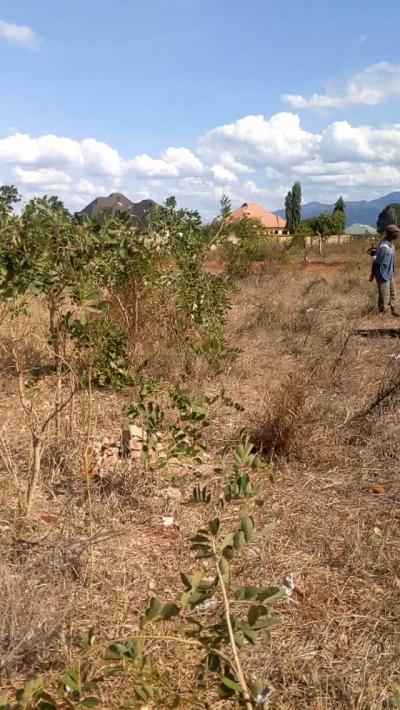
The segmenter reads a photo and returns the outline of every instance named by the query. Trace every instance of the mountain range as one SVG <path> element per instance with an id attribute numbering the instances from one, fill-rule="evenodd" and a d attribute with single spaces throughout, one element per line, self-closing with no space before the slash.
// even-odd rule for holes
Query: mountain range
<path id="1" fill-rule="evenodd" d="M 355 223 L 371 225 L 375 228 L 379 213 L 389 204 L 395 202 L 400 203 L 400 191 L 396 191 L 383 196 L 369 201 L 365 200 L 357 201 L 348 201 L 345 208 L 346 216 L 346 227 Z M 323 212 L 332 212 L 334 205 L 317 202 L 311 202 L 302 205 L 302 219 L 307 219 L 318 215 Z M 285 210 L 281 209 L 274 213 L 280 217 L 285 217 Z"/>

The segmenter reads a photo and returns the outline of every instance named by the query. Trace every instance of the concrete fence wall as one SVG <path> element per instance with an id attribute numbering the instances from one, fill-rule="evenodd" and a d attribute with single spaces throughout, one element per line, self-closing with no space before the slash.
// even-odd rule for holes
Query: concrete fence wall
<path id="1" fill-rule="evenodd" d="M 329 244 L 334 244 L 339 245 L 351 242 L 360 238 L 359 236 L 353 235 L 342 234 L 340 235 L 332 235 L 321 240 L 324 245 Z M 272 241 L 277 245 L 290 243 L 292 239 L 292 235 L 268 235 L 270 241 Z M 313 246 L 318 247 L 320 239 L 318 236 L 306 236 L 305 239 L 306 246 Z M 233 235 L 228 238 L 231 243 L 238 243 L 238 239 Z M 218 249 L 217 245 L 211 245 L 211 251 Z M 359 235 L 363 237 L 371 235 Z"/>
<path id="2" fill-rule="evenodd" d="M 326 237 L 322 239 L 323 244 L 338 244 L 338 245 L 351 242 L 354 239 L 359 238 L 351 235 L 350 235 L 343 234 L 341 235 L 333 235 Z M 315 236 L 307 236 L 303 238 L 305 239 L 306 246 L 318 246 L 321 237 Z M 273 238 L 276 244 L 283 244 L 290 243 L 292 236 L 278 236 Z"/>

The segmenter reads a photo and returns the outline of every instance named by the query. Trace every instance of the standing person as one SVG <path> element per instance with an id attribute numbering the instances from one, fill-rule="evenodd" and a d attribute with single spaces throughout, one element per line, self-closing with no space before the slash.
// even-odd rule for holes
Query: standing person
<path id="1" fill-rule="evenodd" d="M 393 242 L 400 236 L 400 228 L 395 225 L 387 225 L 385 236 L 379 243 L 373 265 L 373 270 L 378 290 L 378 309 L 380 314 L 384 314 L 389 305 L 392 315 L 397 317 L 400 315 L 396 310 L 395 306 L 396 298 L 396 291 L 394 281 L 394 277 L 396 261 L 396 256 L 395 247 Z"/>

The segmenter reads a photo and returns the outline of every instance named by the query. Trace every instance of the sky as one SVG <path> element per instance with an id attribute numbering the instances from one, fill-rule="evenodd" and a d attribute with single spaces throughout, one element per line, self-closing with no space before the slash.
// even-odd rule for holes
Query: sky
<path id="1" fill-rule="evenodd" d="M 217 213 L 220 196 L 227 194 L 236 208 L 245 201 L 257 201 L 271 211 L 282 207 L 286 193 L 296 179 L 302 183 L 303 201 L 334 202 L 340 193 L 347 199 L 371 199 L 400 189 L 400 3 L 396 0 L 368 3 L 363 0 L 195 0 L 49 0 L 0 0 L 0 182 L 17 186 L 25 201 L 36 195 L 57 194 L 71 210 L 79 210 L 97 196 L 119 191 L 134 201 L 149 197 L 159 202 L 174 194 L 180 205 L 199 210 L 208 219 Z"/>

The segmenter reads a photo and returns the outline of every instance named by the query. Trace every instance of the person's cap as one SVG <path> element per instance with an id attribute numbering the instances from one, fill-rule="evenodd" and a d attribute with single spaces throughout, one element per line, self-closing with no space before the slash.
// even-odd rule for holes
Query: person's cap
<path id="1" fill-rule="evenodd" d="M 398 237 L 400 236 L 400 230 L 399 226 L 393 224 L 386 226 L 386 236 L 391 238 Z"/>

